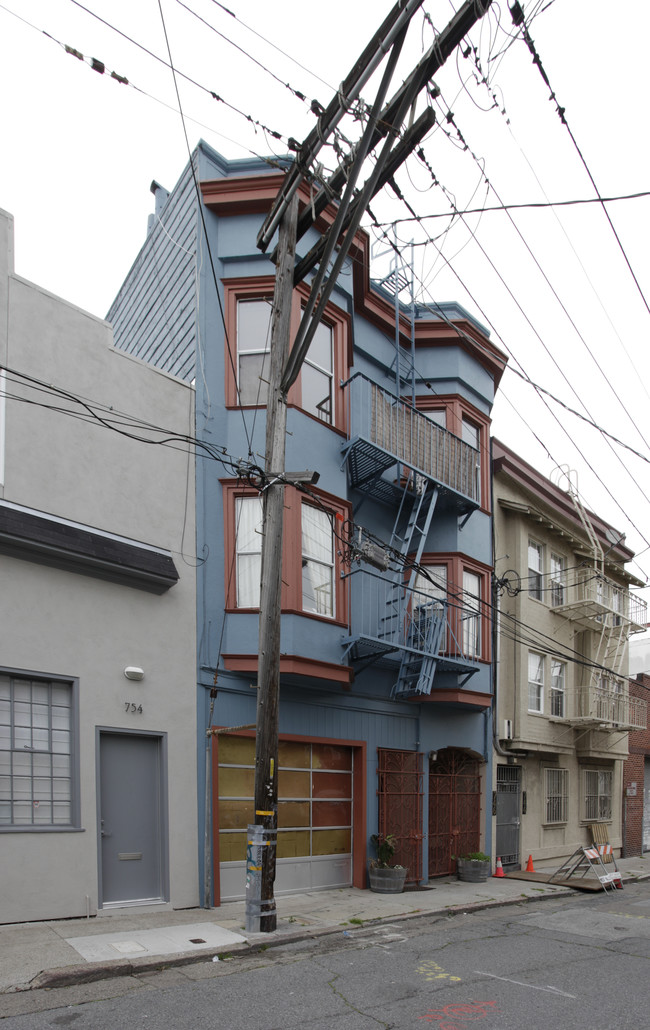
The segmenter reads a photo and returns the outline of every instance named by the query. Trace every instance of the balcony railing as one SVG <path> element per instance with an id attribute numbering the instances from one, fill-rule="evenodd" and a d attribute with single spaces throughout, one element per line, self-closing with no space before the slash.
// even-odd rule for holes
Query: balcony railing
<path id="1" fill-rule="evenodd" d="M 478 656 L 464 651 L 456 629 L 462 624 L 457 607 L 450 607 L 446 601 L 432 598 L 429 594 L 414 590 L 373 573 L 360 569 L 350 572 L 351 586 L 351 621 L 350 636 L 343 643 L 350 658 L 380 661 L 384 666 L 399 667 L 406 652 L 422 658 L 436 656 L 438 669 L 465 673 L 478 669 Z"/>
<path id="2" fill-rule="evenodd" d="M 432 481 L 463 499 L 465 509 L 472 509 L 480 505 L 479 451 L 458 437 L 439 426 L 424 414 L 357 372 L 347 383 L 350 420 L 350 442 L 346 448 L 349 463 L 352 485 L 386 492 L 390 501 L 396 483 L 395 476 L 378 481 L 382 473 L 398 464 Z"/>
<path id="3" fill-rule="evenodd" d="M 576 700 L 576 722 L 601 724 L 603 729 L 644 730 L 647 725 L 647 704 L 645 700 L 631 697 L 625 693 L 599 687 L 585 686 L 578 689 Z"/>
<path id="4" fill-rule="evenodd" d="M 577 621 L 589 628 L 597 628 L 601 626 L 608 629 L 624 628 L 627 634 L 645 631 L 647 622 L 647 605 L 645 601 L 606 578 L 593 569 L 579 570 L 571 584 L 565 585 L 558 581 L 551 585 L 551 602 L 554 609 L 573 621 Z"/>

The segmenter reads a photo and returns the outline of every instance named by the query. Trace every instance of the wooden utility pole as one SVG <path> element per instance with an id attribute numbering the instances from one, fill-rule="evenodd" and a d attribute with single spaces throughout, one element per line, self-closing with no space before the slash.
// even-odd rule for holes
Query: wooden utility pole
<path id="1" fill-rule="evenodd" d="M 259 928 L 261 932 L 270 932 L 276 929 L 277 920 L 273 889 L 275 877 L 277 831 L 278 769 L 278 711 L 280 664 L 281 603 L 284 482 L 272 480 L 285 469 L 286 399 L 280 386 L 284 368 L 289 354 L 291 311 L 295 257 L 298 197 L 295 193 L 280 223 L 271 331 L 270 376 L 268 391 L 265 456 L 266 483 L 263 502 L 263 538 L 261 572 L 255 778 L 255 822 L 264 829 L 261 857 L 261 896 L 259 900 Z"/>
<path id="2" fill-rule="evenodd" d="M 275 931 L 277 921 L 274 892 L 277 840 L 279 689 L 283 512 L 285 483 L 302 479 L 285 472 L 286 396 L 299 371 L 364 212 L 385 175 L 390 177 L 427 128 L 426 118 L 406 144 L 397 142 L 406 112 L 471 27 L 487 10 L 493 0 L 467 0 L 387 106 L 383 102 L 410 19 L 423 0 L 399 0 L 371 41 L 333 101 L 319 118 L 319 126 L 307 137 L 258 236 L 258 248 L 265 250 L 279 225 L 271 333 L 271 357 L 267 409 L 260 604 L 255 785 L 255 823 L 248 828 L 246 930 Z M 290 323 L 297 233 L 298 187 L 318 149 L 343 116 L 369 77 L 387 53 L 391 52 L 366 129 L 353 156 L 345 164 L 345 174 L 334 173 L 333 182 L 348 185 L 328 237 L 300 265 L 301 278 L 318 262 L 320 266 L 290 355 Z M 370 149 L 384 137 L 386 142 L 371 174 L 356 198 L 353 186 Z"/>

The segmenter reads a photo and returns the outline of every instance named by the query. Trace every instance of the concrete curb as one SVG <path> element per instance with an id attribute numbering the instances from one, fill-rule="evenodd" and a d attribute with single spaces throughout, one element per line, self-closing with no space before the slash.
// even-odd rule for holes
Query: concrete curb
<path id="1" fill-rule="evenodd" d="M 376 927 L 386 923 L 421 920 L 425 919 L 434 921 L 484 910 L 522 904 L 530 904 L 565 896 L 573 893 L 570 887 L 537 897 L 520 896 L 501 900 L 495 899 L 451 906 L 431 911 L 418 911 L 365 920 L 358 928 L 349 929 L 343 926 L 309 927 L 288 932 L 276 931 L 277 936 L 258 934 L 246 943 L 232 945 L 219 953 L 213 948 L 166 956 L 160 956 L 126 961 L 119 959 L 102 962 L 78 964 L 41 971 L 29 983 L 12 987 L 0 993 L 9 994 L 42 989 L 51 989 L 89 983 L 111 978 L 126 977 L 209 961 L 217 954 L 225 954 L 234 958 L 247 956 L 301 941 L 312 940 L 343 933 L 345 928 L 351 936 L 356 936 L 361 929 Z"/>

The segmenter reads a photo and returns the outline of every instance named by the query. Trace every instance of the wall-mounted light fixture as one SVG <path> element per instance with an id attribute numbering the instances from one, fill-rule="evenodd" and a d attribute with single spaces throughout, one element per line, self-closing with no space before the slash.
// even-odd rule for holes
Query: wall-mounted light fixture
<path id="1" fill-rule="evenodd" d="M 133 681 L 140 681 L 144 679 L 144 670 L 141 668 L 133 666 L 127 666 L 124 670 L 124 674 L 127 679 Z"/>

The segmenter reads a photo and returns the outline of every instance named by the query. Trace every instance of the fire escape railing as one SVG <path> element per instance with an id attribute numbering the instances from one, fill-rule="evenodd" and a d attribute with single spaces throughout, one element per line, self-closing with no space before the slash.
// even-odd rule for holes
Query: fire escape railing
<path id="1" fill-rule="evenodd" d="M 349 572 L 351 583 L 351 619 L 350 636 L 343 641 L 345 652 L 344 660 L 379 661 L 385 666 L 400 668 L 407 662 L 411 679 L 419 680 L 421 669 L 417 660 L 435 659 L 437 668 L 443 671 L 453 671 L 469 675 L 480 667 L 478 656 L 464 651 L 460 628 L 463 624 L 458 608 L 449 603 L 362 569 Z M 427 676 L 428 682 L 420 684 L 419 693 L 430 693 L 435 665 Z"/>
<path id="2" fill-rule="evenodd" d="M 480 505 L 480 461 L 477 449 L 438 425 L 417 409 L 358 372 L 347 381 L 349 416 L 349 442 L 344 449 L 350 472 L 351 484 L 359 489 L 369 488 L 369 484 L 376 484 L 381 473 L 398 464 L 412 473 L 419 474 L 463 499 L 466 511 Z M 400 487 L 403 477 L 393 486 Z"/>

